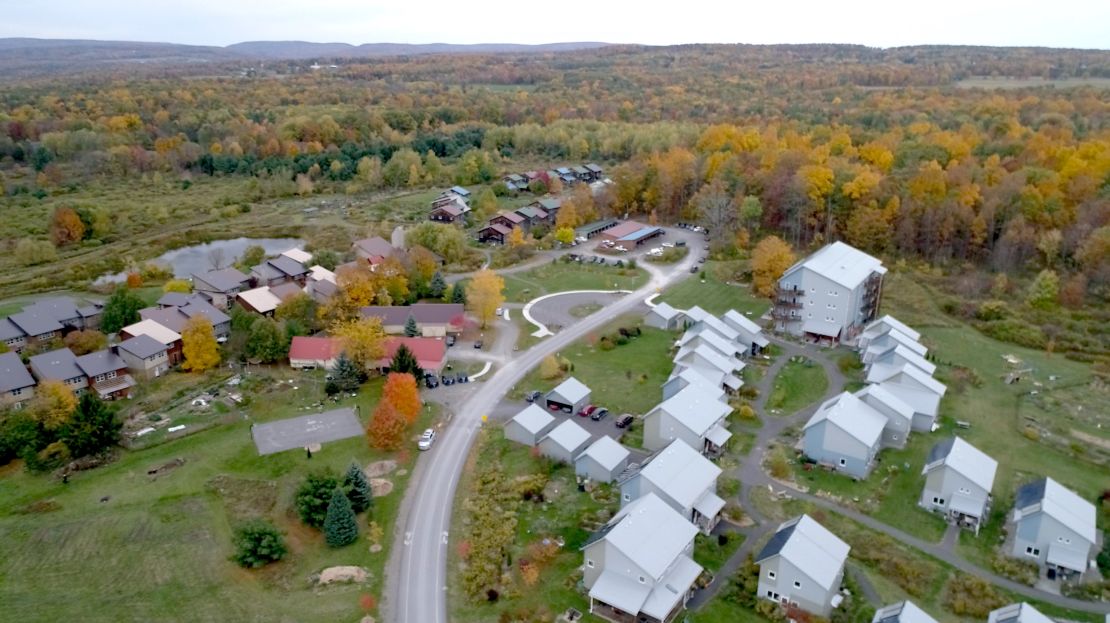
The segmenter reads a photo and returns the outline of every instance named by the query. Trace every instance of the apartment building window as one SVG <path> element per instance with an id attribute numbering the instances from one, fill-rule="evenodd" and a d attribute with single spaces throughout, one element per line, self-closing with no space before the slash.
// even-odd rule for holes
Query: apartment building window
<path id="1" fill-rule="evenodd" d="M 1041 551 L 1037 548 L 1029 546 L 1026 547 L 1026 555 L 1034 557 L 1039 557 Z"/>
<path id="2" fill-rule="evenodd" d="M 639 583 L 643 584 L 646 583 L 646 578 L 643 576 L 639 576 L 638 581 L 639 579 Z"/>
<path id="3" fill-rule="evenodd" d="M 793 585 L 795 589 L 799 589 L 801 588 L 801 584 L 799 581 L 795 581 L 794 580 Z"/>

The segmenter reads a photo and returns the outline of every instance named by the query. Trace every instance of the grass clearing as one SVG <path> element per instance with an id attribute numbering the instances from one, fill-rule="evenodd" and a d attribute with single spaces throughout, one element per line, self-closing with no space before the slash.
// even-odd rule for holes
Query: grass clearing
<path id="1" fill-rule="evenodd" d="M 521 273 L 514 273 L 503 275 L 505 283 L 505 299 L 509 302 L 527 302 L 541 295 L 572 290 L 636 290 L 648 281 L 648 273 L 642 269 L 620 268 L 608 265 L 568 263 L 558 262 L 543 265 Z"/>
<path id="2" fill-rule="evenodd" d="M 745 539 L 743 534 L 735 534 L 719 535 L 726 540 L 722 543 L 717 535 L 705 535 L 700 533 L 695 537 L 694 554 L 694 560 L 710 573 L 716 574 L 733 553 L 741 546 Z"/>
<path id="3" fill-rule="evenodd" d="M 774 380 L 771 391 L 766 403 L 767 409 L 776 414 L 792 414 L 819 399 L 826 391 L 829 382 L 822 367 L 806 357 L 794 357 L 784 365 Z"/>
<path id="4" fill-rule="evenodd" d="M 756 297 L 747 284 L 731 282 L 730 278 L 736 266 L 736 262 L 709 261 L 704 265 L 705 281 L 696 275 L 684 280 L 668 289 L 656 300 L 666 302 L 679 309 L 685 309 L 697 304 L 711 314 L 721 315 L 732 308 L 756 320 L 769 310 L 770 304 L 768 300 Z"/>

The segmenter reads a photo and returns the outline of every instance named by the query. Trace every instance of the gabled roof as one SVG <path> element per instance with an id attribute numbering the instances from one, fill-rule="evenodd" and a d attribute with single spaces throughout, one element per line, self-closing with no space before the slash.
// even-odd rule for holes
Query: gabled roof
<path id="1" fill-rule="evenodd" d="M 446 357 L 446 343 L 442 339 L 423 337 L 403 337 L 393 336 L 383 341 L 383 356 L 380 362 L 384 365 L 389 365 L 401 345 L 405 345 L 411 352 L 421 368 L 427 370 L 438 370 L 442 365 Z"/>
<path id="2" fill-rule="evenodd" d="M 264 286 L 241 292 L 237 296 L 248 303 L 251 307 L 259 313 L 267 313 L 275 310 L 282 302 L 280 298 L 273 294 L 268 286 Z"/>
<path id="3" fill-rule="evenodd" d="M 667 303 L 661 301 L 648 311 L 666 320 L 669 320 L 682 313 Z"/>
<path id="4" fill-rule="evenodd" d="M 194 274 L 194 280 L 199 279 L 218 291 L 226 293 L 241 287 L 249 281 L 249 277 L 233 267 L 224 269 L 211 271 L 201 274 Z"/>
<path id="5" fill-rule="evenodd" d="M 630 451 L 607 435 L 602 435 L 575 459 L 591 458 L 605 469 L 613 470 L 623 461 L 629 457 Z"/>
<path id="6" fill-rule="evenodd" d="M 57 380 L 62 381 L 85 376 L 84 372 L 77 366 L 77 357 L 67 348 L 62 348 L 30 357 L 31 369 L 41 376 L 41 380 Z"/>
<path id="7" fill-rule="evenodd" d="M 584 168 L 592 172 L 597 173 L 602 173 L 602 168 L 594 163 L 590 163 L 585 165 L 584 164 Z"/>
<path id="8" fill-rule="evenodd" d="M 892 329 L 897 330 L 915 340 L 919 340 L 921 336 L 920 333 L 890 315 L 885 315 L 870 323 L 865 329 L 862 335 L 877 336 Z"/>
<path id="9" fill-rule="evenodd" d="M 946 466 L 960 474 L 989 493 L 992 487 L 997 467 L 997 462 L 987 455 L 959 437 L 954 437 L 940 441 L 934 445 L 927 458 L 923 473 L 927 473 L 938 467 Z"/>
<path id="10" fill-rule="evenodd" d="M 648 493 L 629 504 L 619 511 L 609 523 L 614 525 L 603 538 L 654 580 L 658 581 L 676 559 L 684 554 L 684 550 L 698 532 L 697 528 L 653 493 Z"/>
<path id="11" fill-rule="evenodd" d="M 870 381 L 872 370 L 883 378 L 876 378 L 875 383 L 889 378 L 890 374 L 907 364 L 914 366 L 931 376 L 936 371 L 936 365 L 928 361 L 923 357 L 903 345 L 895 343 L 888 346 L 886 350 L 877 355 L 872 362 L 868 377 Z"/>
<path id="12" fill-rule="evenodd" d="M 110 350 L 106 349 L 87 354 L 76 358 L 76 363 L 86 376 L 91 377 L 126 368 L 126 364 L 120 357 Z"/>
<path id="13" fill-rule="evenodd" d="M 336 273 L 319 265 L 314 265 L 310 267 L 311 274 L 309 278 L 315 281 L 327 281 L 333 284 L 337 283 L 337 277 Z"/>
<path id="14" fill-rule="evenodd" d="M 706 329 L 696 333 L 687 331 L 679 341 L 679 344 L 685 351 L 691 342 L 698 340 L 699 344 L 704 344 L 710 347 L 721 356 L 731 361 L 735 360 L 737 353 L 744 350 L 744 347 L 725 338 L 715 331 L 710 329 Z"/>
<path id="15" fill-rule="evenodd" d="M 871 384 L 856 392 L 855 396 L 881 413 L 894 413 L 907 420 L 912 420 L 915 411 L 912 406 L 890 391 L 883 384 Z"/>
<path id="16" fill-rule="evenodd" d="M 382 319 L 382 325 L 404 325 L 411 314 L 418 324 L 441 324 L 462 325 L 465 313 L 463 304 L 451 303 L 418 303 L 407 306 L 368 306 L 360 308 L 360 315 L 365 318 L 377 317 Z"/>
<path id="17" fill-rule="evenodd" d="M 569 419 L 564 421 L 550 432 L 543 440 L 549 440 L 561 449 L 572 452 L 578 450 L 590 437 L 590 433 L 572 420 Z"/>
<path id="18" fill-rule="evenodd" d="M 24 311 L 39 315 L 44 315 L 60 322 L 80 317 L 79 311 L 72 299 L 61 297 L 50 297 L 39 299 L 24 309 Z"/>
<path id="19" fill-rule="evenodd" d="M 895 346 L 901 346 L 913 352 L 919 356 L 923 357 L 927 354 L 928 350 L 925 346 L 908 335 L 896 329 L 892 329 L 872 339 L 867 348 L 867 352 L 877 355 L 881 354 Z"/>
<path id="20" fill-rule="evenodd" d="M 190 319 L 197 316 L 201 316 L 205 318 L 214 326 L 230 322 L 230 316 L 203 300 L 193 300 L 188 304 L 178 308 L 180 312 Z"/>
<path id="21" fill-rule="evenodd" d="M 1091 543 L 1095 543 L 1097 534 L 1096 521 L 1096 510 L 1094 505 L 1051 478 L 1045 477 L 1020 487 L 1017 492 L 1014 507 L 1024 516 L 1040 510 Z"/>
<path id="22" fill-rule="evenodd" d="M 1015 603 L 1003 607 L 990 612 L 988 616 L 988 623 L 1053 623 L 1053 620 L 1044 615 L 1038 611 L 1032 606 L 1026 603 Z"/>
<path id="23" fill-rule="evenodd" d="M 291 341 L 288 356 L 290 360 L 327 361 L 339 356 L 343 349 L 341 340 L 331 337 L 294 336 Z"/>
<path id="24" fill-rule="evenodd" d="M 762 328 L 756 323 L 735 310 L 730 309 L 722 316 L 722 320 L 731 327 L 739 332 L 746 333 L 753 337 L 758 337 L 762 338 L 762 345 L 766 345 L 768 341 L 762 337 Z"/>
<path id="25" fill-rule="evenodd" d="M 269 289 L 271 294 L 283 302 L 293 298 L 303 293 L 303 289 L 295 282 L 288 282 L 269 287 Z"/>
<path id="26" fill-rule="evenodd" d="M 824 421 L 839 428 L 852 437 L 869 447 L 877 445 L 887 422 L 887 417 L 848 392 L 844 392 L 828 400 L 821 405 L 803 428 L 808 429 Z"/>
<path id="27" fill-rule="evenodd" d="M 911 407 L 915 413 L 920 413 L 934 418 L 938 413 L 941 396 L 931 391 L 917 387 L 911 384 L 898 383 L 892 379 L 872 386 L 879 387 Z"/>
<path id="28" fill-rule="evenodd" d="M 143 320 L 139 322 L 122 328 L 121 332 L 136 337 L 143 334 L 148 335 L 162 344 L 167 346 L 181 340 L 181 335 L 152 320 Z"/>
<path id="29" fill-rule="evenodd" d="M 464 197 L 471 195 L 470 191 L 463 187 L 459 186 L 452 186 L 449 190 L 454 193 Z"/>
<path id="30" fill-rule="evenodd" d="M 55 318 L 44 311 L 28 308 L 23 311 L 10 315 L 8 320 L 29 336 L 36 336 L 57 331 L 62 331 L 64 327 Z"/>
<path id="31" fill-rule="evenodd" d="M 5 341 L 11 339 L 26 337 L 26 333 L 8 318 L 4 318 L 0 319 L 0 341 Z"/>
<path id="32" fill-rule="evenodd" d="M 10 352 L 0 354 L 0 393 L 5 393 L 14 390 L 34 386 L 35 381 L 22 362 L 20 358 L 17 354 Z"/>
<path id="33" fill-rule="evenodd" d="M 783 272 L 783 278 L 804 267 L 834 282 L 851 289 L 855 288 L 873 273 L 885 274 L 886 270 L 880 260 L 839 241 L 827 245 Z"/>
<path id="34" fill-rule="evenodd" d="M 807 515 L 801 515 L 780 525 L 777 531 L 756 558 L 755 563 L 759 564 L 773 556 L 780 555 L 827 590 L 839 588 L 833 585 L 847 558 L 850 548 L 847 544 Z"/>
<path id="35" fill-rule="evenodd" d="M 558 210 L 561 206 L 561 200 L 557 198 L 542 198 L 537 201 L 540 205 L 540 207 L 547 211 L 554 211 Z"/>
<path id="36" fill-rule="evenodd" d="M 695 355 L 707 364 L 725 374 L 730 374 L 743 368 L 744 364 L 734 359 L 731 359 L 721 354 L 715 349 L 706 344 L 700 344 L 692 350 L 690 350 L 680 356 L 676 356 L 675 362 L 689 365 Z"/>
<path id="37" fill-rule="evenodd" d="M 570 377 L 561 383 L 547 394 L 555 394 L 568 403 L 573 404 L 585 399 L 589 396 L 590 392 L 589 388 L 574 377 Z"/>
<path id="38" fill-rule="evenodd" d="M 615 238 L 621 238 L 639 231 L 647 226 L 641 223 L 630 220 L 621 222 L 603 233 L 606 237 Z"/>
<path id="39" fill-rule="evenodd" d="M 493 217 L 496 218 L 501 217 L 515 224 L 523 223 L 526 219 L 525 217 L 515 212 L 500 212 Z"/>
<path id="40" fill-rule="evenodd" d="M 928 391 L 942 397 L 946 392 L 946 386 L 921 369 L 913 365 L 904 365 L 899 370 L 883 381 L 887 383 L 895 383 L 901 385 L 908 385 L 916 387 L 922 390 Z"/>
<path id="41" fill-rule="evenodd" d="M 118 346 L 120 350 L 125 351 L 139 358 L 144 359 L 166 351 L 168 347 L 146 334 L 139 335 L 120 342 Z"/>
<path id="42" fill-rule="evenodd" d="M 292 277 L 303 275 L 309 272 L 307 267 L 301 262 L 286 255 L 280 255 L 265 262 L 275 268 L 285 275 Z"/>
<path id="43" fill-rule="evenodd" d="M 157 300 L 156 304 L 160 306 L 179 307 L 187 304 L 196 296 L 191 294 L 178 292 L 166 292 Z"/>
<path id="44" fill-rule="evenodd" d="M 706 328 L 711 329 L 729 341 L 734 340 L 739 336 L 739 332 L 735 329 L 715 316 L 705 313 L 701 317 L 696 319 L 698 323 L 690 330 L 700 331 Z"/>
<path id="45" fill-rule="evenodd" d="M 138 310 L 141 320 L 152 320 L 165 327 L 173 331 L 180 333 L 183 329 L 184 325 L 188 318 L 179 312 L 177 307 L 163 308 L 150 307 Z"/>
<path id="46" fill-rule="evenodd" d="M 686 367 L 666 381 L 669 382 L 675 378 L 680 378 L 683 382 L 682 388 L 692 386 L 708 398 L 715 400 L 720 400 L 725 394 L 724 390 L 717 384 L 715 384 L 695 368 Z"/>
<path id="47" fill-rule="evenodd" d="M 531 434 L 536 434 L 542 431 L 552 423 L 555 418 L 548 413 L 542 408 L 535 404 L 531 404 L 515 415 L 510 421 L 515 422 Z"/>
<path id="48" fill-rule="evenodd" d="M 691 508 L 704 492 L 712 488 L 723 470 L 681 440 L 676 440 L 657 453 L 640 469 L 638 476 L 647 480 L 673 500 L 684 508 Z"/>
<path id="49" fill-rule="evenodd" d="M 656 408 L 669 414 L 699 437 L 705 436 L 710 429 L 728 415 L 733 410 L 730 406 L 704 391 L 701 387 L 693 386 L 687 386 L 666 400 L 660 403 Z"/>
<path id="50" fill-rule="evenodd" d="M 509 235 L 511 232 L 511 230 L 500 224 L 494 223 L 495 224 L 490 224 L 478 231 L 492 230 L 499 234 L 503 236 Z"/>
<path id="51" fill-rule="evenodd" d="M 390 242 L 378 236 L 375 237 L 359 240 L 353 243 L 354 247 L 368 255 L 373 256 L 387 257 L 396 251 Z"/>
<path id="52" fill-rule="evenodd" d="M 938 623 L 935 619 L 922 610 L 912 602 L 907 600 L 883 607 L 877 610 L 872 620 L 872 623 Z"/>
<path id="53" fill-rule="evenodd" d="M 305 266 L 312 260 L 313 255 L 299 248 L 293 248 L 281 253 L 281 256 L 287 257 Z"/>

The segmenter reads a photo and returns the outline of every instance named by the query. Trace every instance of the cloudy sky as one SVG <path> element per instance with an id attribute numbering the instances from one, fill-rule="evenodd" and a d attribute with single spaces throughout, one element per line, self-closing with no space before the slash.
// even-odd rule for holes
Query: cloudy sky
<path id="1" fill-rule="evenodd" d="M 217 0 L 39 0 L 1 0 L 0 37 L 74 38 L 155 41 L 216 45 L 255 40 L 430 43 L 537 43 L 569 41 L 658 44 L 695 43 L 854 43 L 883 47 L 922 44 L 955 44 L 1110 48 L 1110 1 L 1104 0 L 934 0 L 926 3 L 883 0 L 594 0 L 562 2 L 507 0 Z"/>

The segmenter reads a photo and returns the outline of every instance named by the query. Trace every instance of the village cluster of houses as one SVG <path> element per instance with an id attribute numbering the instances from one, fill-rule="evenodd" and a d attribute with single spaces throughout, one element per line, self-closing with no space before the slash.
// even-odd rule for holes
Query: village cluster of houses
<path id="1" fill-rule="evenodd" d="M 529 171 L 518 173 L 511 173 L 504 176 L 501 180 L 511 192 L 528 192 L 532 183 L 538 179 L 548 183 L 552 180 L 558 179 L 563 185 L 568 186 L 581 183 L 591 184 L 602 180 L 604 176 L 602 166 L 592 163 L 569 167 L 560 167 L 545 171 Z"/>

